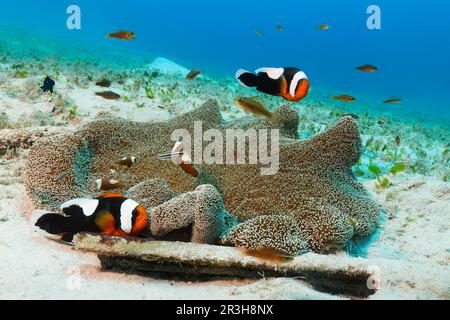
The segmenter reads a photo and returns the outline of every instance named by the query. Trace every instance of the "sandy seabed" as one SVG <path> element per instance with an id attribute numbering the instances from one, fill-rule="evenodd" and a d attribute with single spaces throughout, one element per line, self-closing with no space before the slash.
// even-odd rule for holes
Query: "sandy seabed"
<path id="1" fill-rule="evenodd" d="M 0 299 L 345 299 L 350 297 L 330 295 L 316 291 L 300 280 L 285 278 L 250 280 L 227 280 L 200 282 L 182 282 L 101 271 L 96 255 L 77 252 L 71 247 L 49 239 L 33 226 L 31 213 L 34 209 L 26 194 L 23 182 L 26 163 L 27 151 L 23 150 L 15 155 L 7 155 L 0 159 Z M 450 185 L 438 177 L 407 173 L 390 177 L 392 185 L 388 188 L 378 189 L 373 179 L 361 180 L 388 213 L 388 218 L 380 238 L 372 245 L 367 259 L 381 270 L 381 289 L 368 299 L 450 299 Z M 58 117 L 50 123 L 43 121 L 43 125 L 49 133 L 69 130 L 92 119 L 97 113 L 114 111 L 116 115 L 132 120 L 147 121 L 166 120 L 177 114 L 191 109 L 202 102 L 199 98 L 191 97 L 168 108 L 157 107 L 165 101 L 154 100 L 151 107 L 135 106 L 140 102 L 107 101 L 93 94 L 100 89 L 91 84 L 85 87 L 65 86 L 61 88 L 65 96 L 77 105 L 77 117 Z M 3 85 L 0 95 L 0 111 L 7 113 L 9 121 L 23 123 L 23 130 L 40 128 L 40 124 L 35 122 L 37 115 L 51 113 L 55 102 L 48 96 L 40 97 L 38 102 L 7 94 L 12 88 L 25 85 L 25 79 L 11 79 L 11 83 Z M 228 117 L 243 116 L 239 112 Z M 111 88 L 121 94 L 120 88 Z M 347 253 L 338 253 L 343 257 Z"/>

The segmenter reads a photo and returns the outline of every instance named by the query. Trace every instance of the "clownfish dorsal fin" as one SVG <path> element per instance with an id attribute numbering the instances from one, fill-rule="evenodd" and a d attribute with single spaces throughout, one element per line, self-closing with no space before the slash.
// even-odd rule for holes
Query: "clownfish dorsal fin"
<path id="1" fill-rule="evenodd" d="M 93 215 L 97 208 L 99 203 L 99 199 L 85 199 L 79 198 L 81 199 L 74 199 L 66 202 L 62 204 L 60 208 L 67 214 L 70 214 L 67 209 L 73 206 L 77 206 L 77 207 L 81 208 L 82 212 L 85 216 L 89 216 Z"/>
<path id="2" fill-rule="evenodd" d="M 97 199 L 101 199 L 114 198 L 126 198 L 123 194 L 119 193 L 111 192 L 107 193 L 105 193 L 99 196 Z"/>
<path id="3" fill-rule="evenodd" d="M 261 68 L 255 71 L 256 74 L 262 73 L 266 73 L 267 74 L 269 78 L 276 80 L 280 78 L 283 74 L 284 72 L 284 68 L 270 68 L 264 67 L 266 68 Z"/>

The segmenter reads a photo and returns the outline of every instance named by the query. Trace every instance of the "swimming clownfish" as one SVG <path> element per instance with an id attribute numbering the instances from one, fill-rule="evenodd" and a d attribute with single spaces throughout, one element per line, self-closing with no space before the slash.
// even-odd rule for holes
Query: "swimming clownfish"
<path id="1" fill-rule="evenodd" d="M 139 236 L 148 228 L 149 224 L 148 216 L 145 208 L 133 200 L 127 198 L 121 194 L 117 193 L 107 193 L 95 199 L 76 199 L 66 202 L 61 205 L 61 209 L 64 215 L 50 213 L 44 215 L 36 221 L 36 226 L 51 234 L 58 235 L 62 235 L 62 240 L 68 242 L 72 242 L 74 235 L 80 232 L 90 232 L 108 235 L 123 236 Z"/>
<path id="2" fill-rule="evenodd" d="M 237 71 L 236 76 L 237 81 L 242 85 L 246 87 L 255 87 L 260 92 L 275 96 L 281 96 L 290 101 L 299 101 L 305 97 L 306 97 L 309 91 L 310 83 L 305 73 L 297 68 L 287 67 L 289 68 L 261 68 L 252 73 L 241 69 Z"/>

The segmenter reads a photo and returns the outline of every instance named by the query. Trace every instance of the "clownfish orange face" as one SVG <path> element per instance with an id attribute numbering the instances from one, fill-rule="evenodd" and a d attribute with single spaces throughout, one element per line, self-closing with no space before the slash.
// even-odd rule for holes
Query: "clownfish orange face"
<path id="1" fill-rule="evenodd" d="M 310 86 L 309 81 L 306 76 L 303 72 L 297 72 L 294 76 L 289 85 L 286 80 L 286 89 L 281 94 L 284 98 L 290 101 L 295 101 L 293 102 L 299 101 L 306 97 L 309 91 Z"/>
<path id="2" fill-rule="evenodd" d="M 296 68 L 260 68 L 253 73 L 240 69 L 236 74 L 237 81 L 242 85 L 248 87 L 255 87 L 260 92 L 275 96 L 280 96 L 290 101 L 299 101 L 307 96 L 310 86 L 309 80 L 304 72 Z"/>

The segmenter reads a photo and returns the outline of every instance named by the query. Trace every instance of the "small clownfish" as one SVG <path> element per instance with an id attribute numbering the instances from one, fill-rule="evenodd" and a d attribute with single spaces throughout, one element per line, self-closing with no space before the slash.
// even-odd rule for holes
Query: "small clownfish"
<path id="1" fill-rule="evenodd" d="M 169 160 L 180 166 L 181 169 L 186 173 L 195 178 L 198 178 L 200 174 L 193 164 L 191 158 L 188 154 L 184 152 L 184 148 L 183 144 L 181 140 L 180 140 L 175 143 L 173 149 L 169 152 L 163 153 L 158 155 L 157 158 L 162 161 Z"/>
<path id="2" fill-rule="evenodd" d="M 111 180 L 105 179 L 97 179 L 95 183 L 98 190 L 109 191 L 109 190 L 120 189 L 124 188 L 125 186 L 124 184 L 116 180 L 112 179 Z"/>
<path id="3" fill-rule="evenodd" d="M 296 68 L 287 67 L 289 68 L 261 68 L 252 73 L 241 69 L 237 71 L 236 76 L 237 81 L 242 85 L 246 87 L 255 87 L 260 92 L 275 96 L 281 96 L 287 100 L 292 101 L 299 101 L 308 95 L 310 85 L 309 80 L 304 72 Z"/>
<path id="4" fill-rule="evenodd" d="M 145 208 L 133 200 L 127 198 L 121 194 L 117 193 L 107 193 L 95 199 L 76 199 L 66 202 L 61 205 L 61 209 L 65 215 L 56 214 L 52 213 L 46 214 L 39 218 L 35 225 L 41 229 L 53 235 L 62 235 L 61 241 L 72 242 L 74 235 L 80 232 L 90 232 L 108 235 L 123 236 L 139 236 L 148 228 L 149 224 L 148 216 Z"/>
<path id="5" fill-rule="evenodd" d="M 129 168 L 135 164 L 137 163 L 137 158 L 133 156 L 129 156 L 120 159 L 116 161 L 116 164 L 122 166 L 127 166 Z"/>

